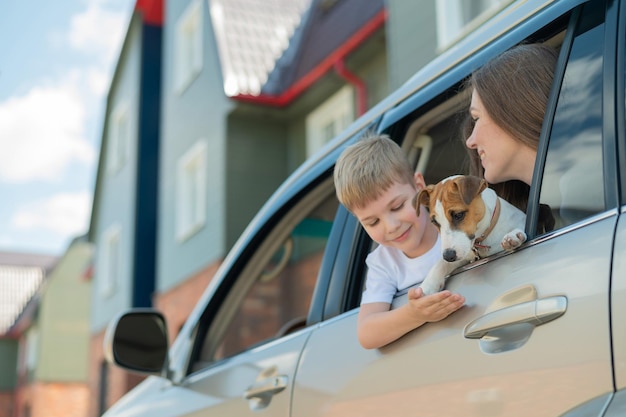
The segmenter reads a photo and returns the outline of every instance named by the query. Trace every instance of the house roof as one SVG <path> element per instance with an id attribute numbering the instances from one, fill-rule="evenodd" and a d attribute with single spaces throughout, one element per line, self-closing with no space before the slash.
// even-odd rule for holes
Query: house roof
<path id="1" fill-rule="evenodd" d="M 217 42 L 224 82 L 224 90 L 227 96 L 240 100 L 280 106 L 287 104 L 308 88 L 318 79 L 332 69 L 336 63 L 344 58 L 384 24 L 386 17 L 384 0 L 282 0 L 212 0 L 210 12 Z"/>
<path id="2" fill-rule="evenodd" d="M 225 94 L 232 97 L 241 94 L 259 95 L 277 61 L 288 47 L 300 25 L 303 17 L 312 0 L 211 0 L 210 5 L 210 12 L 222 68 Z"/>
<path id="3" fill-rule="evenodd" d="M 5 334 L 14 325 L 29 303 L 36 295 L 43 282 L 48 271 L 52 269 L 58 258 L 53 256 L 19 253 L 0 252 L 0 336 Z"/>

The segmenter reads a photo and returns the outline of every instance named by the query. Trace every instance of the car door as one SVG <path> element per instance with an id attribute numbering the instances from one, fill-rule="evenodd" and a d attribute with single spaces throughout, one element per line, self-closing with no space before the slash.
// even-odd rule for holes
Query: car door
<path id="1" fill-rule="evenodd" d="M 290 183 L 267 204 L 224 262 L 200 303 L 177 341 L 189 346 L 181 349 L 175 346 L 174 361 L 180 364 L 181 357 L 188 362 L 185 373 L 176 384 L 162 388 L 153 415 L 226 416 L 264 415 L 285 417 L 290 415 L 291 392 L 300 355 L 311 330 L 307 320 L 314 289 L 321 273 L 323 255 L 329 241 L 338 204 L 332 184 L 332 172 L 309 167 L 304 179 Z"/>
<path id="2" fill-rule="evenodd" d="M 343 313 L 328 319 L 312 332 L 303 353 L 293 398 L 293 416 L 537 416 L 600 415 L 613 393 L 613 379 L 610 304 L 611 255 L 618 216 L 615 186 L 615 138 L 605 125 L 607 95 L 613 96 L 612 83 L 604 80 L 610 74 L 616 32 L 605 30 L 605 19 L 615 19 L 615 2 L 591 1 L 567 14 L 567 29 L 548 40 L 561 43 L 561 57 L 552 100 L 546 118 L 529 206 L 527 231 L 534 229 L 540 204 L 548 205 L 556 219 L 556 229 L 539 237 L 529 231 L 530 240 L 518 250 L 478 261 L 450 277 L 446 287 L 467 297 L 466 306 L 441 322 L 426 324 L 382 349 L 366 350 L 359 346 L 356 335 L 357 309 L 343 309 Z M 448 141 L 434 142 L 430 157 L 443 166 Z M 412 128 L 388 126 L 385 130 L 395 137 L 401 132 L 411 133 Z M 343 271 L 345 279 L 359 279 L 350 266 Z M 407 301 L 401 294 L 394 302 L 394 307 Z M 553 18 L 538 17 L 554 26 Z M 436 146 L 444 147 L 437 159 Z M 362 260 L 362 253 L 352 258 Z"/>

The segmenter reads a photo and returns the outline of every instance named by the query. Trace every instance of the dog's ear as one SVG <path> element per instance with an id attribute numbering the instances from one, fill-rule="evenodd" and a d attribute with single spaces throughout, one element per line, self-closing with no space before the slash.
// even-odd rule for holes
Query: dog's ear
<path id="1" fill-rule="evenodd" d="M 473 199 L 485 189 L 487 188 L 488 184 L 485 179 L 474 176 L 461 176 L 456 179 L 455 183 L 456 183 L 460 194 L 465 204 L 469 205 Z"/>
<path id="2" fill-rule="evenodd" d="M 418 216 L 420 215 L 420 205 L 424 205 L 428 210 L 430 201 L 430 194 L 434 186 L 430 185 L 425 188 L 419 191 L 416 195 L 413 200 L 413 205 L 415 209 Z"/>

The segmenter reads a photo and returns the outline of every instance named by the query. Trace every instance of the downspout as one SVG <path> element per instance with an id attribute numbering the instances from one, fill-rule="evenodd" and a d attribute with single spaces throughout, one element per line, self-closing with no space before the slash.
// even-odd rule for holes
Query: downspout
<path id="1" fill-rule="evenodd" d="M 357 117 L 363 115 L 367 110 L 367 87 L 364 81 L 348 70 L 345 66 L 344 58 L 343 57 L 334 62 L 334 66 L 335 72 L 349 83 L 353 85 L 356 91 L 357 113 Z"/>

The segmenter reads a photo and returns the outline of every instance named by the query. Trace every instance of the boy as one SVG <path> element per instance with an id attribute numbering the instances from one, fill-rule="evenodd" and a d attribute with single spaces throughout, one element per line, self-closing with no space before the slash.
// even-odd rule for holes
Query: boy
<path id="1" fill-rule="evenodd" d="M 359 221 L 372 240 L 380 245 L 369 254 L 366 261 L 368 268 L 366 287 L 362 297 L 357 330 L 360 344 L 367 349 L 379 348 L 386 345 L 427 322 L 440 321 L 464 305 L 465 298 L 446 290 L 424 297 L 421 288 L 412 288 L 408 294 L 408 303 L 397 309 L 390 310 L 392 300 L 397 291 L 421 282 L 441 255 L 438 229 L 430 222 L 426 209 L 418 217 L 413 204 L 414 196 L 426 185 L 421 173 L 414 173 L 409 161 L 399 146 L 386 135 L 368 136 L 344 150 L 335 165 L 334 180 L 338 199 Z"/>

